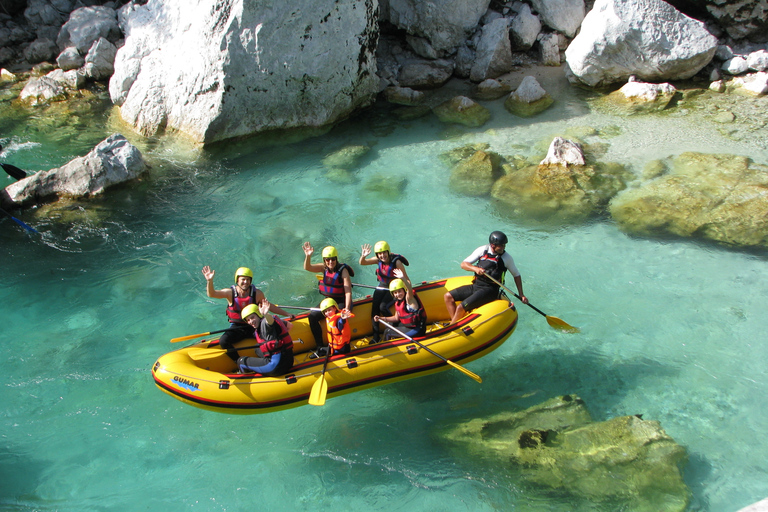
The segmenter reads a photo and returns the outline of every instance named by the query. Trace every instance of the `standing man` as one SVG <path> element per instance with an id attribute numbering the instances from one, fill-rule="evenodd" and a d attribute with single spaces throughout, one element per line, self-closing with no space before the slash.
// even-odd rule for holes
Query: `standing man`
<path id="1" fill-rule="evenodd" d="M 489 237 L 489 244 L 479 247 L 461 263 L 461 269 L 476 273 L 472 284 L 459 287 L 446 293 L 444 299 L 451 319 L 450 324 L 455 323 L 466 315 L 469 311 L 499 298 L 500 292 L 500 286 L 487 278 L 486 274 L 503 284 L 506 271 L 510 272 L 514 278 L 517 289 L 522 302 L 527 304 L 528 300 L 523 291 L 522 278 L 510 254 L 505 251 L 508 240 L 507 236 L 501 231 L 493 231 Z M 458 306 L 455 301 L 459 301 Z"/>

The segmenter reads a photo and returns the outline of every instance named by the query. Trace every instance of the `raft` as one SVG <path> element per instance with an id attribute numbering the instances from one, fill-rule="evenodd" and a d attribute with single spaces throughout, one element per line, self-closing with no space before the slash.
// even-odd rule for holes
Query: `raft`
<path id="1" fill-rule="evenodd" d="M 325 357 L 310 358 L 316 346 L 308 324 L 308 313 L 295 317 L 291 332 L 295 362 L 289 373 L 279 377 L 268 377 L 257 374 L 237 374 L 235 362 L 218 345 L 218 338 L 201 341 L 161 356 L 152 367 L 152 374 L 158 389 L 189 405 L 212 411 L 234 414 L 267 413 L 307 405 L 313 384 L 321 377 Z M 353 302 L 354 317 L 350 319 L 352 331 L 351 353 L 330 356 L 324 376 L 328 386 L 327 399 L 373 387 L 440 372 L 453 367 L 407 338 L 397 338 L 375 344 L 369 343 L 372 332 L 370 314 L 372 298 L 368 297 Z M 500 346 L 513 332 L 517 325 L 518 315 L 514 305 L 505 297 L 475 309 L 459 322 L 447 327 L 449 319 L 443 296 L 447 291 L 471 282 L 472 275 L 422 283 L 414 288 L 427 311 L 428 329 L 426 335 L 414 339 L 435 353 L 461 366 L 486 355 Z M 255 339 L 246 339 L 235 344 L 241 356 L 255 356 Z"/>

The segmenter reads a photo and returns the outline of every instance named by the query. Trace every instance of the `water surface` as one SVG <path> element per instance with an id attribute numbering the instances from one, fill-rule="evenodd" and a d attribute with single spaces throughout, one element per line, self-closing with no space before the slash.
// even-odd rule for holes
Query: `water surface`
<path id="1" fill-rule="evenodd" d="M 559 100 L 551 110 L 530 121 L 512 117 L 497 102 L 487 102 L 495 117 L 481 130 L 456 130 L 430 117 L 401 123 L 375 110 L 314 139 L 275 147 L 247 140 L 200 153 L 180 142 L 135 140 L 153 166 L 141 182 L 119 188 L 92 202 L 17 214 L 42 233 L 33 237 L 6 218 L 0 222 L 2 341 L 0 502 L 4 510 L 231 510 L 516 510 L 527 511 L 612 510 L 610 504 L 590 504 L 525 486 L 513 470 L 459 453 L 441 441 L 436 432 L 454 422 L 532 405 L 563 393 L 581 395 L 595 421 L 633 413 L 658 422 L 690 454 L 683 475 L 692 492 L 691 510 L 730 512 L 768 496 L 768 446 L 759 439 L 768 422 L 768 384 L 765 301 L 768 291 L 765 253 L 687 240 L 652 240 L 626 236 L 606 217 L 577 225 L 548 225 L 506 216 L 483 198 L 458 197 L 448 189 L 449 170 L 438 158 L 442 152 L 470 142 L 486 142 L 502 154 L 531 153 L 553 136 L 585 125 L 605 130 L 589 142 L 609 144 L 604 160 L 624 163 L 638 174 L 649 160 L 693 151 L 746 155 L 767 165 L 766 132 L 710 123 L 693 108 L 645 117 L 617 117 L 589 107 L 587 95 L 545 75 L 541 83 Z M 519 328 L 501 348 L 467 367 L 484 378 L 481 386 L 456 370 L 328 400 L 324 407 L 307 406 L 268 415 L 238 416 L 199 411 L 156 390 L 149 371 L 157 356 L 172 349 L 169 338 L 226 327 L 223 301 L 207 299 L 201 267 L 211 264 L 218 289 L 230 285 L 236 267 L 253 267 L 256 282 L 274 303 L 315 305 L 314 276 L 301 270 L 303 241 L 338 246 L 343 259 L 356 263 L 361 245 L 383 239 L 410 260 L 409 274 L 417 281 L 462 274 L 458 263 L 496 229 L 505 231 L 532 304 L 581 328 L 581 335 L 566 335 L 549 327 L 543 317 L 521 304 Z M 84 153 L 118 126 L 108 111 L 76 127 L 77 143 L 39 126 L 40 111 L 4 132 L 2 160 L 27 169 L 48 169 Z M 348 182 L 329 181 L 321 161 L 326 153 L 348 144 L 367 144 L 374 148 Z M 408 182 L 402 195 L 390 197 L 365 190 L 369 179 L 381 175 Z M 372 268 L 356 266 L 356 282 L 374 284 Z"/>

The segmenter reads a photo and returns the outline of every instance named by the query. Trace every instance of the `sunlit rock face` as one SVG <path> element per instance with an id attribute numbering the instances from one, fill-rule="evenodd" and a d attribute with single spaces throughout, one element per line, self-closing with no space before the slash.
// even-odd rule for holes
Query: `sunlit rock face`
<path id="1" fill-rule="evenodd" d="M 645 236 L 674 236 L 700 238 L 737 246 L 760 247 L 768 246 L 768 167 L 754 164 L 749 158 L 733 155 L 716 155 L 687 152 L 662 163 L 663 167 L 659 176 L 645 182 L 635 188 L 628 189 L 615 197 L 610 204 L 610 213 L 621 229 L 629 233 Z"/>
<path id="2" fill-rule="evenodd" d="M 625 81 L 633 75 L 644 81 L 658 81 L 688 79 L 694 75 L 712 60 L 718 44 L 717 38 L 708 32 L 704 24 L 686 16 L 662 0 L 597 0 L 593 8 L 585 17 L 580 30 L 565 52 L 570 81 L 594 87 Z"/>
<path id="3" fill-rule="evenodd" d="M 372 101 L 378 89 L 374 54 L 378 35 L 377 0 L 302 0 L 289 6 L 274 2 L 253 2 L 241 0 L 151 0 L 144 5 L 129 4 L 119 11 L 120 24 L 127 39 L 115 58 L 115 72 L 110 82 L 110 97 L 120 108 L 121 116 L 145 136 L 167 129 L 181 132 L 198 142 L 209 143 L 275 129 L 324 126 L 344 118 L 356 109 Z"/>
<path id="4" fill-rule="evenodd" d="M 465 457 L 485 463 L 506 466 L 512 478 L 530 484 L 529 492 L 558 493 L 574 510 L 593 509 L 585 506 L 600 504 L 600 510 L 630 510 L 646 512 L 683 512 L 688 505 L 690 493 L 682 478 L 681 467 L 686 461 L 686 451 L 666 434 L 659 422 L 644 420 L 638 416 L 624 416 L 594 423 L 582 400 L 577 395 L 563 395 L 522 411 L 504 412 L 488 417 L 475 419 L 449 426 L 440 432 L 440 438 L 456 449 L 457 457 Z"/>
<path id="5" fill-rule="evenodd" d="M 125 181 L 137 178 L 146 168 L 146 164 L 139 150 L 122 135 L 114 134 L 97 145 L 93 150 L 83 157 L 76 158 L 59 168 L 38 172 L 8 186 L 5 190 L 12 201 L 18 205 L 22 205 L 64 197 L 73 198 L 91 197 L 101 194 L 109 187 Z"/>

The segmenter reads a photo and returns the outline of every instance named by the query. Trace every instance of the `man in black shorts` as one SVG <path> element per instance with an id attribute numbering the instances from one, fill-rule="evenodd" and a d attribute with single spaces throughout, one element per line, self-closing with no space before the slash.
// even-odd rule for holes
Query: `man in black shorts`
<path id="1" fill-rule="evenodd" d="M 505 250 L 508 239 L 504 232 L 494 231 L 489 235 L 489 244 L 479 247 L 461 263 L 461 269 L 475 273 L 473 284 L 459 287 L 446 293 L 444 298 L 451 320 L 451 324 L 455 323 L 466 315 L 469 311 L 499 298 L 500 286 L 487 278 L 486 274 L 503 284 L 505 272 L 508 271 L 513 275 L 518 292 L 523 303 L 528 303 L 528 299 L 524 296 L 521 276 L 511 256 Z M 458 306 L 455 301 L 459 301 Z"/>

